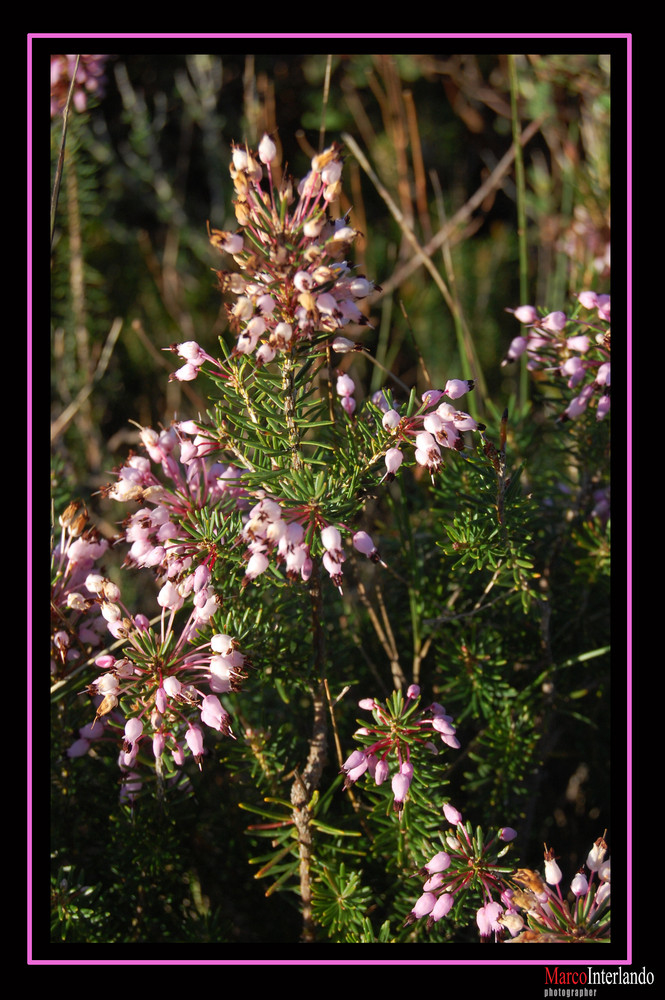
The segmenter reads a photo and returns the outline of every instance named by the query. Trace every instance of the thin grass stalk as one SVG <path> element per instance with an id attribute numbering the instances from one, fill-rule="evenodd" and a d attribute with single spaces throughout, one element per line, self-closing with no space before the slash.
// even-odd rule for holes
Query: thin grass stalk
<path id="1" fill-rule="evenodd" d="M 512 132 L 515 152 L 515 164 L 517 211 L 517 228 L 519 263 L 520 303 L 525 304 L 529 302 L 528 279 L 526 191 L 524 163 L 520 141 L 520 128 L 518 103 L 519 93 L 517 67 L 514 55 L 508 55 L 510 80 Z M 526 354 L 520 361 L 519 401 L 520 407 L 527 397 L 528 392 L 526 362 Z"/>

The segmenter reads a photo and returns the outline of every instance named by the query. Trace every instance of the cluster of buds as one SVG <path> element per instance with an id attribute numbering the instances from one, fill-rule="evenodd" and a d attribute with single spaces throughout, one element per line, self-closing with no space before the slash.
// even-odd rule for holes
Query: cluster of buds
<path id="1" fill-rule="evenodd" d="M 392 480 L 404 459 L 403 449 L 405 445 L 414 446 L 414 459 L 418 465 L 427 469 L 433 479 L 442 464 L 442 449 L 464 450 L 465 444 L 463 432 L 483 429 L 468 413 L 457 410 L 442 397 L 455 400 L 474 388 L 473 380 L 452 379 L 447 382 L 444 390 L 428 390 L 423 395 L 420 408 L 410 416 L 402 415 L 383 391 L 376 393 L 372 400 L 382 413 L 382 427 L 390 436 L 385 449 L 385 473 L 383 479 Z"/>
<path id="2" fill-rule="evenodd" d="M 308 508 L 284 508 L 275 500 L 263 495 L 250 510 L 243 527 L 242 538 L 247 544 L 247 561 L 244 583 L 249 583 L 268 569 L 271 555 L 275 555 L 277 564 L 283 565 L 288 578 L 294 580 L 300 577 L 304 581 L 309 580 L 312 570 L 312 550 L 322 553 L 322 563 L 335 585 L 342 591 L 342 565 L 346 559 L 340 528 L 323 521 L 319 513 Z M 355 549 L 375 562 L 382 562 L 371 537 L 365 531 L 357 531 L 352 536 L 352 544 Z"/>
<path id="3" fill-rule="evenodd" d="M 533 306 L 525 305 L 511 311 L 519 322 L 526 328 L 526 332 L 514 338 L 502 363 L 506 365 L 526 352 L 528 356 L 527 367 L 530 371 L 545 370 L 565 380 L 568 389 L 577 391 L 561 415 L 562 420 L 576 419 L 591 405 L 595 405 L 597 420 L 602 420 L 610 410 L 611 341 L 610 336 L 610 295 L 599 295 L 592 291 L 582 291 L 577 297 L 580 307 L 594 315 L 586 321 L 577 316 L 569 317 L 562 311 L 551 312 L 541 317 Z"/>
<path id="4" fill-rule="evenodd" d="M 99 646 L 106 631 L 106 622 L 100 613 L 94 590 L 89 585 L 93 570 L 108 548 L 108 543 L 88 522 L 87 510 L 81 501 L 72 501 L 59 518 L 61 530 L 60 541 L 54 546 L 52 555 L 51 624 L 51 674 L 54 679 L 70 671 Z"/>
<path id="5" fill-rule="evenodd" d="M 393 766 L 391 783 L 394 810 L 401 815 L 414 774 L 412 755 L 415 746 L 424 745 L 430 752 L 439 753 L 435 741 L 437 737 L 449 747 L 456 749 L 460 746 L 452 718 L 439 703 L 434 703 L 425 710 L 420 710 L 420 687 L 412 683 L 407 690 L 406 698 L 397 690 L 384 705 L 372 697 L 359 701 L 359 707 L 372 713 L 375 722 L 373 726 L 362 725 L 354 736 L 363 742 L 363 750 L 356 749 L 343 763 L 341 772 L 345 775 L 344 789 L 348 788 L 367 772 L 377 786 L 391 778 L 391 762 Z"/>
<path id="6" fill-rule="evenodd" d="M 294 191 L 294 181 L 286 176 L 276 188 L 272 170 L 278 153 L 273 139 L 265 134 L 256 151 L 234 145 L 230 169 L 236 196 L 234 206 L 240 230 L 234 233 L 212 229 L 209 236 L 214 247 L 231 257 L 239 271 L 217 271 L 221 291 L 232 293 L 236 300 L 227 307 L 230 325 L 237 335 L 235 353 L 252 354 L 260 365 L 269 362 L 282 352 L 293 353 L 302 341 L 311 342 L 314 336 L 332 340 L 339 330 L 351 324 L 366 324 L 366 320 L 357 303 L 374 291 L 374 283 L 355 273 L 343 260 L 358 234 L 344 218 L 330 219 L 330 206 L 341 194 L 342 150 L 336 143 L 311 160 L 311 169 Z"/>

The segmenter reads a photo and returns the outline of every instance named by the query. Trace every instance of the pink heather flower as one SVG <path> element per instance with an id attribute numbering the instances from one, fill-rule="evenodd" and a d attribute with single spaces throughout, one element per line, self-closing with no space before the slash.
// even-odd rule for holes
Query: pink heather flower
<path id="1" fill-rule="evenodd" d="M 404 804 L 413 775 L 413 766 L 406 762 L 401 765 L 400 772 L 393 777 L 391 785 L 394 797 L 394 807 L 396 811 L 400 812 Z"/>
<path id="2" fill-rule="evenodd" d="M 607 845 L 603 838 L 598 838 L 595 842 L 586 859 L 586 866 L 591 872 L 598 871 L 604 861 L 607 850 Z"/>
<path id="3" fill-rule="evenodd" d="M 611 362 L 605 362 L 599 366 L 596 376 L 596 385 L 605 385 L 609 386 L 611 383 Z"/>
<path id="4" fill-rule="evenodd" d="M 600 295 L 598 298 L 598 314 L 599 318 L 609 321 L 611 317 L 610 308 L 610 295 Z"/>
<path id="5" fill-rule="evenodd" d="M 569 350 L 585 353 L 589 348 L 590 341 L 588 335 L 579 335 L 577 336 L 569 337 L 566 341 L 566 345 Z"/>
<path id="6" fill-rule="evenodd" d="M 374 779 L 377 786 L 380 786 L 389 776 L 389 765 L 385 758 L 378 760 L 374 772 Z"/>
<path id="7" fill-rule="evenodd" d="M 277 153 L 277 149 L 274 142 L 268 134 L 265 133 L 259 144 L 258 149 L 259 160 L 266 165 L 272 163 Z"/>
<path id="8" fill-rule="evenodd" d="M 440 401 L 444 394 L 443 390 L 428 390 L 422 394 L 422 400 L 424 405 L 429 408 L 435 405 Z"/>
<path id="9" fill-rule="evenodd" d="M 481 937 L 487 937 L 493 932 L 500 932 L 503 926 L 498 922 L 498 918 L 503 911 L 499 903 L 495 901 L 490 901 L 477 911 L 476 919 L 479 929 Z"/>
<path id="10" fill-rule="evenodd" d="M 184 605 L 184 599 L 179 593 L 177 588 L 171 582 L 167 582 L 161 589 L 157 597 L 157 601 L 160 606 L 172 610 L 179 610 Z"/>
<path id="11" fill-rule="evenodd" d="M 334 554 L 341 553 L 341 535 L 339 531 L 336 527 L 330 525 L 321 530 L 321 542 L 326 550 Z"/>
<path id="12" fill-rule="evenodd" d="M 454 826 L 462 822 L 462 814 L 454 807 L 451 804 L 447 803 L 443 807 L 443 811 L 446 818 L 449 823 Z"/>
<path id="13" fill-rule="evenodd" d="M 447 381 L 444 392 L 450 399 L 456 399 L 473 389 L 475 384 L 473 380 L 465 380 L 453 379 L 448 381 Z"/>
<path id="14" fill-rule="evenodd" d="M 596 412 L 596 420 L 602 420 L 610 410 L 611 400 L 609 395 L 603 395 L 598 401 Z"/>
<path id="15" fill-rule="evenodd" d="M 124 733 L 126 742 L 133 745 L 141 736 L 143 729 L 143 724 L 139 718 L 134 717 L 129 719 L 126 723 Z"/>
<path id="16" fill-rule="evenodd" d="M 251 556 L 248 562 L 245 573 L 245 580 L 253 580 L 267 569 L 269 564 L 268 557 L 262 552 L 254 552 Z"/>
<path id="17" fill-rule="evenodd" d="M 199 726 L 189 726 L 185 737 L 186 741 L 200 768 L 201 767 L 200 760 L 203 754 L 203 734 Z"/>
<path id="18" fill-rule="evenodd" d="M 346 374 L 342 374 L 337 378 L 336 387 L 337 392 L 340 396 L 345 397 L 351 396 L 355 390 L 355 385 L 352 378 Z"/>
<path id="19" fill-rule="evenodd" d="M 504 366 L 510 362 L 517 359 L 526 349 L 528 341 L 526 337 L 518 336 L 511 341 L 508 351 L 504 359 L 502 360 L 501 365 Z"/>
<path id="20" fill-rule="evenodd" d="M 586 366 L 580 357 L 571 357 L 566 360 L 560 368 L 561 375 L 569 378 L 567 383 L 569 388 L 575 388 L 584 378 L 586 374 Z"/>
<path id="21" fill-rule="evenodd" d="M 455 899 L 454 894 L 448 891 L 444 891 L 439 896 L 436 903 L 429 916 L 427 925 L 429 929 L 430 924 L 435 922 L 447 915 L 453 907 Z"/>
<path id="22" fill-rule="evenodd" d="M 417 901 L 410 915 L 416 920 L 431 913 L 436 905 L 437 897 L 432 893 L 425 891 Z"/>
<path id="23" fill-rule="evenodd" d="M 355 750 L 347 759 L 342 766 L 341 774 L 345 772 L 346 776 L 343 788 L 345 790 L 359 778 L 368 768 L 369 764 L 368 757 L 361 751 Z"/>
<path id="24" fill-rule="evenodd" d="M 573 399 L 564 412 L 564 416 L 570 419 L 575 419 L 583 413 L 589 402 L 594 390 L 593 383 L 585 386 L 580 394 Z"/>
<path id="25" fill-rule="evenodd" d="M 575 896 L 584 895 L 588 890 L 588 880 L 582 871 L 580 871 L 574 877 L 571 884 L 571 890 Z"/>
<path id="26" fill-rule="evenodd" d="M 398 411 L 394 409 L 388 409 L 384 414 L 382 418 L 382 426 L 387 431 L 395 430 L 401 424 L 401 417 Z"/>
<path id="27" fill-rule="evenodd" d="M 385 456 L 386 476 L 394 477 L 401 464 L 403 459 L 403 455 L 400 449 L 396 448 L 389 448 Z"/>
<path id="28" fill-rule="evenodd" d="M 505 827 L 500 829 L 498 834 L 500 839 L 505 842 L 509 842 L 517 837 L 517 832 L 513 828 Z"/>
<path id="29" fill-rule="evenodd" d="M 416 435 L 416 442 L 415 458 L 418 464 L 426 467 L 432 471 L 437 471 L 441 463 L 441 454 L 439 446 L 433 436 L 428 431 L 423 431 Z"/>
<path id="30" fill-rule="evenodd" d="M 201 704 L 201 721 L 206 725 L 227 735 L 232 735 L 230 728 L 228 713 L 225 711 L 216 695 L 212 694 L 205 697 Z"/>
<path id="31" fill-rule="evenodd" d="M 444 882 L 445 878 L 444 873 L 440 872 L 435 874 L 426 880 L 423 886 L 423 891 L 428 892 L 435 892 Z"/>
<path id="32" fill-rule="evenodd" d="M 552 885 L 556 885 L 562 880 L 562 872 L 554 857 L 554 851 L 546 849 L 545 852 L 545 881 Z"/>
<path id="33" fill-rule="evenodd" d="M 181 681 L 173 675 L 170 675 L 164 679 L 163 688 L 166 694 L 170 698 L 176 698 L 181 693 L 182 687 Z"/>
<path id="34" fill-rule="evenodd" d="M 446 852 L 440 850 L 423 868 L 431 875 L 444 871 L 451 865 L 451 856 Z"/>
<path id="35" fill-rule="evenodd" d="M 527 305 L 523 305 L 514 310 L 507 309 L 508 312 L 512 312 L 517 320 L 524 325 L 528 325 L 536 323 L 538 319 L 538 315 L 536 310 L 533 306 Z"/>
<path id="36" fill-rule="evenodd" d="M 353 545 L 357 550 L 375 563 L 379 563 L 385 567 L 386 565 L 381 558 L 373 541 L 369 535 L 363 531 L 358 531 L 353 536 Z"/>
<path id="37" fill-rule="evenodd" d="M 596 292 L 590 291 L 584 291 L 579 293 L 577 297 L 582 306 L 587 309 L 592 309 L 597 307 L 598 303 L 598 297 Z"/>
<path id="38" fill-rule="evenodd" d="M 75 758 L 83 756 L 87 753 L 91 744 L 89 739 L 79 738 L 67 749 L 67 756 L 70 758 Z"/>
<path id="39" fill-rule="evenodd" d="M 548 314 L 541 320 L 539 325 L 551 332 L 556 333 L 560 332 L 564 329 L 567 322 L 567 316 L 561 311 L 556 311 Z"/>

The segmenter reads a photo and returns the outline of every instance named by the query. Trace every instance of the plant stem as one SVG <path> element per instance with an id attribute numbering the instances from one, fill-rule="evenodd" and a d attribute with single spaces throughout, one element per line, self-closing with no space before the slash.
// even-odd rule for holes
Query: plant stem
<path id="1" fill-rule="evenodd" d="M 282 386 L 284 405 L 284 409 L 289 445 L 292 454 L 291 465 L 294 470 L 302 469 L 302 455 L 300 449 L 300 433 L 295 421 L 294 378 L 295 361 L 291 354 L 286 354 L 282 366 Z"/>
<path id="2" fill-rule="evenodd" d="M 295 779 L 291 789 L 291 802 L 293 806 L 293 819 L 298 835 L 300 863 L 300 890 L 303 925 L 301 940 L 307 944 L 315 940 L 315 932 L 311 906 L 311 871 L 313 856 L 313 839 L 308 804 L 319 783 L 327 755 L 327 723 L 322 616 L 322 600 L 319 563 L 315 562 L 310 580 L 313 644 L 316 672 L 318 679 L 316 686 L 312 689 L 313 721 L 308 758 L 302 775 L 295 771 Z"/>

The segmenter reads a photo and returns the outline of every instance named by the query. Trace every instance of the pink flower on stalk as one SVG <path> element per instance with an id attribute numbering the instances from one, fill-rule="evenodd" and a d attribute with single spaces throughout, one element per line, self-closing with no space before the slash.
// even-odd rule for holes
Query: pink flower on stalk
<path id="1" fill-rule="evenodd" d="M 383 479 L 389 479 L 389 481 L 393 479 L 403 460 L 403 452 L 398 448 L 394 447 L 387 450 L 385 457 L 386 472 Z"/>
<path id="2" fill-rule="evenodd" d="M 477 911 L 476 918 L 481 937 L 489 937 L 492 932 L 501 934 L 502 926 L 498 921 L 499 916 L 502 914 L 503 910 L 500 904 L 495 901 L 489 901 Z"/>
<path id="3" fill-rule="evenodd" d="M 201 768 L 201 760 L 204 752 L 203 741 L 203 734 L 199 726 L 190 726 L 186 733 L 185 738 L 188 745 L 197 762 L 200 770 Z"/>
<path id="4" fill-rule="evenodd" d="M 399 813 L 401 813 L 411 782 L 413 775 L 413 765 L 408 762 L 402 762 L 399 773 L 394 776 L 392 780 L 392 789 L 394 797 L 393 807 Z"/>
<path id="5" fill-rule="evenodd" d="M 363 752 L 356 750 L 348 757 L 342 766 L 340 773 L 344 773 L 346 776 L 343 788 L 344 791 L 359 778 L 368 768 L 369 763 L 368 758 Z"/>
<path id="6" fill-rule="evenodd" d="M 430 914 L 433 910 L 437 902 L 437 896 L 430 892 L 424 892 L 416 902 L 412 910 L 407 917 L 403 926 L 407 926 L 424 916 Z"/>
<path id="7" fill-rule="evenodd" d="M 562 872 L 555 859 L 554 851 L 545 847 L 545 852 L 544 856 L 545 862 L 545 881 L 552 885 L 556 885 L 562 880 Z"/>
<path id="8" fill-rule="evenodd" d="M 508 309 L 505 311 L 512 313 L 519 322 L 525 325 L 532 325 L 538 321 L 538 314 L 536 309 L 530 305 L 519 306 L 517 309 Z"/>
<path id="9" fill-rule="evenodd" d="M 475 384 L 474 380 L 470 380 L 450 379 L 446 384 L 444 392 L 450 399 L 457 399 L 474 388 Z"/>
<path id="10" fill-rule="evenodd" d="M 444 814 L 449 823 L 454 826 L 462 822 L 462 814 L 453 806 L 449 803 L 444 803 L 443 810 Z"/>

